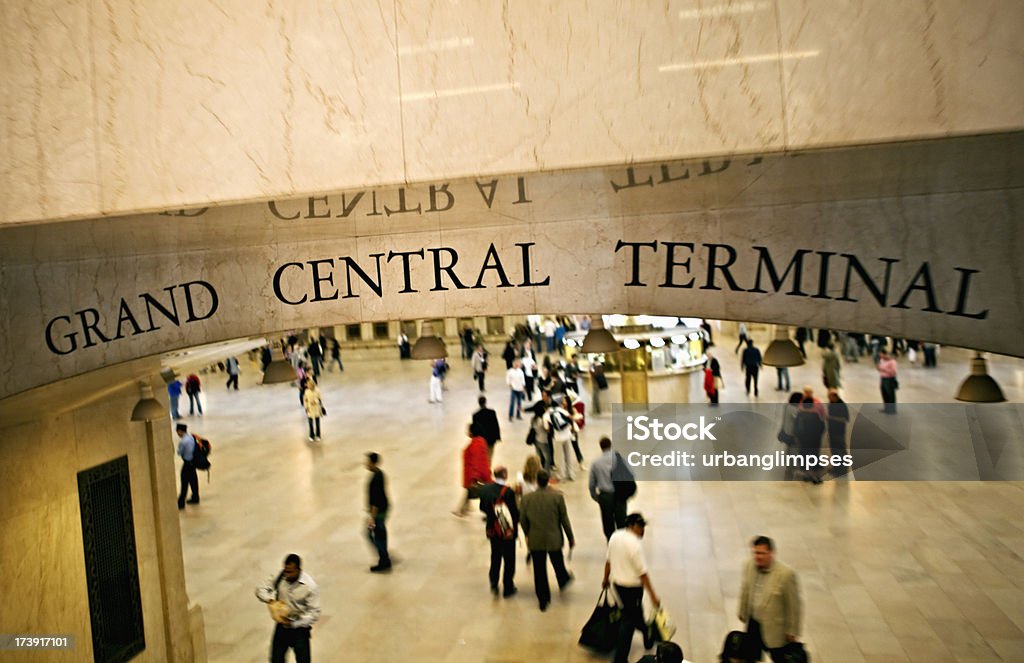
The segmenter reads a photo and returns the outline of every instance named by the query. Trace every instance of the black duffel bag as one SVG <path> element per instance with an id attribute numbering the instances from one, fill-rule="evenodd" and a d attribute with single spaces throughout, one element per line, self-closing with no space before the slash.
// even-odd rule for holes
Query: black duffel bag
<path id="1" fill-rule="evenodd" d="M 590 618 L 583 628 L 579 641 L 580 645 L 601 653 L 608 653 L 615 649 L 621 617 L 621 611 L 618 605 L 610 601 L 607 589 L 604 589 L 599 597 L 597 604 Z"/>

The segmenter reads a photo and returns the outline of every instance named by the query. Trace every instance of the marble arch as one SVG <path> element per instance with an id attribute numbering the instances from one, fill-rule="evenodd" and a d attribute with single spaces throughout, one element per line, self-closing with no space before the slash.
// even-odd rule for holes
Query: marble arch
<path id="1" fill-rule="evenodd" d="M 555 311 L 677 314 L 859 330 L 1021 355 L 1016 331 L 1024 324 L 1024 286 L 1012 267 L 1024 247 L 1018 231 L 1024 134 L 1010 134 L 796 154 L 758 155 L 419 184 L 246 204 L 4 229 L 3 256 L 4 339 L 17 339 L 0 351 L 0 398 L 109 365 L 181 348 L 288 328 L 370 321 Z"/>

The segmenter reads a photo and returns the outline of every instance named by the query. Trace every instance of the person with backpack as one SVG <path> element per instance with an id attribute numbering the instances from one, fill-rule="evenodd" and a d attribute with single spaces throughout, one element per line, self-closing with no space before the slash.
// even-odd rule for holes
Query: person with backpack
<path id="1" fill-rule="evenodd" d="M 194 416 L 198 406 L 199 416 L 203 415 L 202 405 L 200 400 L 201 382 L 197 374 L 190 374 L 186 380 L 185 389 L 189 399 L 190 409 L 190 416 Z"/>
<path id="2" fill-rule="evenodd" d="M 575 479 L 576 469 L 575 465 L 576 457 L 572 445 L 574 431 L 576 427 L 573 416 L 565 407 L 563 402 L 551 406 L 545 414 L 545 427 L 548 431 L 552 443 L 553 451 L 556 460 L 561 466 L 561 472 L 560 479 L 570 481 Z M 560 455 L 565 465 L 561 465 Z"/>
<path id="3" fill-rule="evenodd" d="M 238 383 L 240 370 L 238 361 L 236 357 L 232 356 L 225 359 L 225 368 L 228 375 L 228 379 L 226 383 L 226 388 L 230 390 L 233 387 L 237 392 L 239 388 Z"/>
<path id="4" fill-rule="evenodd" d="M 184 424 L 177 424 L 176 429 L 179 440 L 177 453 L 181 457 L 183 462 L 180 474 L 181 486 L 178 499 L 178 510 L 185 509 L 187 491 L 191 489 L 192 498 L 186 501 L 190 504 L 196 504 L 200 502 L 197 471 L 195 460 L 197 442 L 194 436 L 188 432 L 188 427 Z"/>
<path id="5" fill-rule="evenodd" d="M 635 494 L 636 483 L 632 481 L 630 490 L 626 487 L 627 481 L 617 481 L 620 474 L 631 477 L 632 474 L 621 455 L 612 449 L 612 443 L 610 437 L 601 437 L 599 444 L 602 454 L 590 467 L 589 488 L 591 498 L 599 504 L 602 526 L 607 541 L 615 531 L 624 527 L 627 514 L 627 500 Z M 622 483 L 621 489 L 618 483 Z"/>
<path id="6" fill-rule="evenodd" d="M 504 466 L 498 466 L 493 471 L 493 482 L 479 488 L 480 510 L 486 515 L 485 524 L 485 532 L 489 542 L 491 552 L 489 574 L 491 592 L 496 596 L 498 592 L 498 584 L 502 563 L 504 563 L 504 573 L 502 577 L 503 597 L 508 598 L 517 593 L 514 581 L 516 563 L 515 555 L 519 521 L 519 510 L 516 503 L 516 494 L 512 487 L 507 484 L 508 472 Z"/>

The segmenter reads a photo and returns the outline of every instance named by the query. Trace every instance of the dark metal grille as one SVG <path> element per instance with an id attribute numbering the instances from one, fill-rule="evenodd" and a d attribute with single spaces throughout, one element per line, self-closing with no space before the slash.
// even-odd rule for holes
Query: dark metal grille
<path id="1" fill-rule="evenodd" d="M 119 663 L 127 661 L 145 649 L 145 643 L 136 551 L 128 460 L 126 455 L 114 460 L 78 473 L 79 494 L 94 657 L 96 663 Z"/>

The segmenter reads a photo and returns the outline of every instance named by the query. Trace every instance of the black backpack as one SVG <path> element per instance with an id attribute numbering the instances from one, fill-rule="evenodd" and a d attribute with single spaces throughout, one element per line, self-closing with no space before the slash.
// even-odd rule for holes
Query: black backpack
<path id="1" fill-rule="evenodd" d="M 614 462 L 612 470 L 612 479 L 614 483 L 616 497 L 622 499 L 628 499 L 634 496 L 637 490 L 637 486 L 634 475 L 620 454 L 617 451 L 614 456 Z"/>
<path id="2" fill-rule="evenodd" d="M 197 435 L 193 434 L 195 441 L 195 447 L 193 453 L 193 458 L 192 462 L 196 469 L 209 471 L 211 467 L 209 456 L 212 452 L 212 446 L 208 440 Z"/>

